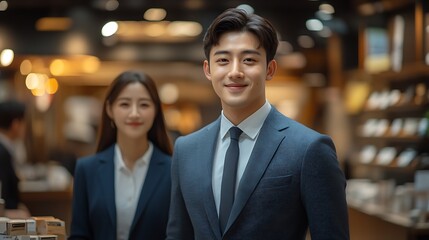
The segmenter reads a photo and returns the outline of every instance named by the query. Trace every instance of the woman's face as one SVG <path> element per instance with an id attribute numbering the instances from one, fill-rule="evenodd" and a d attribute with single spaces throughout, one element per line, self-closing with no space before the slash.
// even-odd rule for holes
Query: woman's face
<path id="1" fill-rule="evenodd" d="M 140 83 L 136 82 L 128 84 L 121 92 L 113 103 L 107 105 L 107 113 L 115 124 L 117 129 L 117 136 L 118 140 L 123 139 L 135 140 L 140 139 L 147 139 L 147 135 L 153 124 L 156 112 L 154 103 L 146 87 Z"/>

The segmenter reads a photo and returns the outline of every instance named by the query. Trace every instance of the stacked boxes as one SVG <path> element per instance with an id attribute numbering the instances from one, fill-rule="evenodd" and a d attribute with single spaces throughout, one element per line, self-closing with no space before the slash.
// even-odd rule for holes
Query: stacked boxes
<path id="1" fill-rule="evenodd" d="M 29 219 L 11 219 L 4 217 L 0 217 L 0 240 L 66 240 L 65 222 L 61 220 L 53 217 L 48 216 L 46 217 L 33 217 Z"/>
<path id="2" fill-rule="evenodd" d="M 11 235 L 0 235 L 0 240 L 31 240 L 30 236 L 28 235 L 19 235 L 15 236 Z"/>
<path id="3" fill-rule="evenodd" d="M 58 236 L 54 235 L 30 235 L 29 238 L 29 240 L 57 240 L 58 238 Z"/>
<path id="4" fill-rule="evenodd" d="M 33 217 L 33 218 L 36 222 L 36 227 L 38 236 L 39 235 L 56 235 L 58 238 L 58 240 L 65 240 L 66 238 L 65 222 L 59 219 L 55 218 L 51 216 L 46 216 L 48 217 Z M 43 239 L 38 239 L 41 240 Z"/>
<path id="5" fill-rule="evenodd" d="M 26 220 L 13 219 L 13 220 L 8 218 L 2 217 L 0 219 L 0 235 L 11 235 L 15 236 L 20 235 L 26 235 L 27 233 L 26 224 Z"/>

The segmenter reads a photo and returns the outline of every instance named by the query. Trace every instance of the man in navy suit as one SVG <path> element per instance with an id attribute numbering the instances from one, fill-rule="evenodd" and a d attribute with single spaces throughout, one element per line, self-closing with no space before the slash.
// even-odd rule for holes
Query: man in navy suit
<path id="1" fill-rule="evenodd" d="M 206 240 L 219 239 L 304 240 L 309 229 L 312 240 L 331 239 L 349 239 L 347 204 L 345 198 L 345 178 L 337 160 L 335 148 L 330 137 L 320 134 L 281 114 L 265 98 L 265 81 L 272 79 L 276 71 L 277 65 L 274 59 L 278 43 L 276 32 L 272 25 L 265 19 L 238 9 L 228 9 L 216 18 L 208 29 L 204 38 L 204 47 L 206 58 L 203 66 L 206 77 L 212 82 L 214 90 L 221 100 L 222 112 L 217 120 L 196 132 L 177 139 L 173 153 L 172 166 L 172 192 L 167 236 L 168 240 L 184 240 L 197 239 Z M 223 181 L 225 158 L 230 140 L 229 128 L 236 126 L 243 132 L 238 138 L 239 148 L 234 198 L 232 208 L 226 221 L 219 221 L 223 204 Z"/>
<path id="2" fill-rule="evenodd" d="M 25 120 L 25 115 L 26 107 L 24 103 L 14 99 L 9 99 L 0 102 L 0 192 L 0 196 L 5 202 L 5 216 L 11 218 L 27 218 L 31 216 L 29 211 L 25 205 L 20 201 L 19 184 L 19 179 L 16 173 L 15 164 L 15 141 L 25 138 L 24 137 L 26 127 Z"/>

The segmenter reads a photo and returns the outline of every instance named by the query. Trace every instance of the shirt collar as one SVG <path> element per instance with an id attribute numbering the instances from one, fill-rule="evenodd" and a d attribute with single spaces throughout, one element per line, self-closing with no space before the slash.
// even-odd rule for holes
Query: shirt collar
<path id="1" fill-rule="evenodd" d="M 271 109 L 271 106 L 267 100 L 264 105 L 259 109 L 240 123 L 237 127 L 239 127 L 243 132 L 245 134 L 252 139 L 255 139 Z M 221 115 L 220 134 L 220 135 L 223 140 L 226 136 L 229 130 L 232 126 L 234 126 L 225 116 L 222 111 Z"/>
<path id="2" fill-rule="evenodd" d="M 121 151 L 118 144 L 115 144 L 115 152 L 114 159 L 115 165 L 117 170 L 129 170 L 126 166 L 123 160 L 122 156 Z M 137 166 L 148 165 L 153 152 L 153 145 L 149 140 L 148 145 L 149 145 L 147 151 L 136 161 L 135 166 Z"/>

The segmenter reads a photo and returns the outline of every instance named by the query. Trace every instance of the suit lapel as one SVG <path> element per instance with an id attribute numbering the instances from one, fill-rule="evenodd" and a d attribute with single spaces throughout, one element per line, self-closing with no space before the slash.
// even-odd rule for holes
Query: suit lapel
<path id="1" fill-rule="evenodd" d="M 238 187 L 237 193 L 228 223 L 226 227 L 226 232 L 232 224 L 237 218 L 262 177 L 265 171 L 272 159 L 280 144 L 284 138 L 284 134 L 281 134 L 280 131 L 288 127 L 281 119 L 285 118 L 276 109 L 272 108 L 260 131 L 258 138 Z"/>
<path id="2" fill-rule="evenodd" d="M 201 176 L 200 178 L 202 182 L 201 184 L 204 193 L 203 198 L 205 210 L 211 227 L 217 239 L 221 239 L 221 235 L 219 221 L 213 194 L 212 181 L 212 175 L 213 161 L 217 138 L 219 133 L 220 125 L 220 117 L 213 124 L 207 127 L 207 131 L 203 133 L 206 136 L 202 138 L 201 147 L 197 147 L 195 150 L 199 152 L 195 156 L 210 156 L 202 159 L 197 159 L 196 163 L 202 164 L 196 169 L 204 169 L 200 172 Z"/>
<path id="3" fill-rule="evenodd" d="M 106 201 L 107 207 L 112 225 L 116 230 L 116 208 L 115 204 L 114 177 L 114 160 L 113 162 L 114 154 L 114 145 L 113 145 L 98 155 L 100 165 L 96 173 L 98 177 L 103 193 L 104 197 L 103 197 Z"/>
<path id="4" fill-rule="evenodd" d="M 165 173 L 164 168 L 165 164 L 165 160 L 162 155 L 160 150 L 154 146 L 152 155 L 146 177 L 140 195 L 139 200 L 136 211 L 131 228 L 130 227 L 130 232 L 132 232 L 148 203 L 150 198 L 153 194 L 157 187 L 160 180 Z"/>

